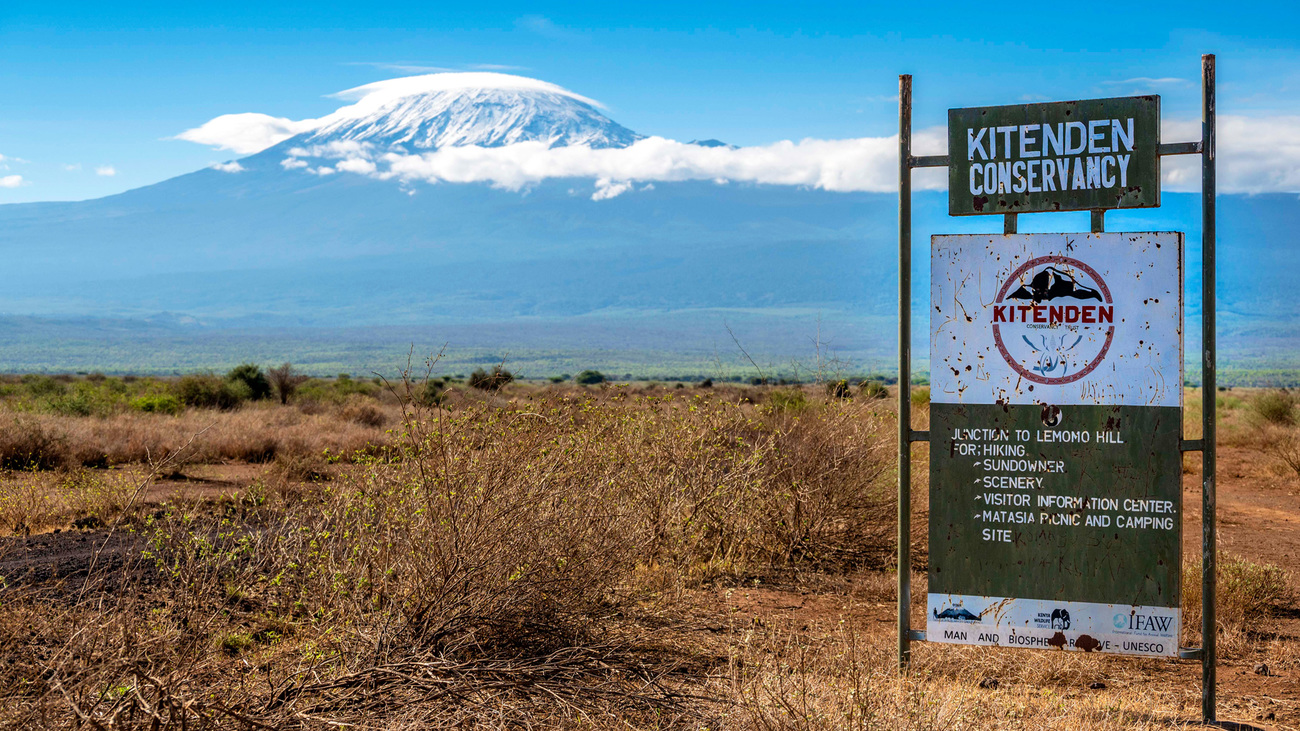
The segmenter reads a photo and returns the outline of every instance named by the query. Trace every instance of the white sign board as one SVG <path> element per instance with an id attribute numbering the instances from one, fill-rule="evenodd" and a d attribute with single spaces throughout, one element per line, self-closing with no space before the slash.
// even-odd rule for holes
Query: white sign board
<path id="1" fill-rule="evenodd" d="M 932 237 L 932 262 L 929 551 L 927 640 L 950 643 L 1173 656 L 1178 649 L 1181 564 L 1182 236 L 1177 233 L 1102 233 L 1090 234 L 958 235 Z"/>
<path id="2" fill-rule="evenodd" d="M 1182 388 L 1181 232 L 934 236 L 932 241 L 931 324 L 931 402 L 943 403 L 998 404 L 1112 404 L 1180 407 Z"/>

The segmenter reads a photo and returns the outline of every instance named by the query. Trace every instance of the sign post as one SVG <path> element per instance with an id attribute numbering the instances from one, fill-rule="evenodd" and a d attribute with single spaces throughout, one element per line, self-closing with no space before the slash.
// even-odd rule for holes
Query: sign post
<path id="1" fill-rule="evenodd" d="M 1200 142 L 1161 143 L 1159 97 L 1151 96 L 949 110 L 949 155 L 917 157 L 911 154 L 911 76 L 900 76 L 898 659 L 907 668 L 911 640 L 1178 657 L 1202 660 L 1204 721 L 1215 720 L 1215 248 L 1215 58 L 1203 56 L 1203 128 Z M 1178 233 L 1105 233 L 1105 210 L 1160 205 L 1160 156 L 1198 153 L 1202 160 L 1202 440 L 1182 439 L 1183 235 Z M 912 430 L 910 407 L 911 170 L 921 167 L 948 167 L 950 215 L 1004 215 L 1003 235 L 934 236 L 931 251 L 931 428 Z M 1181 452 L 1202 451 L 1202 648 L 1179 649 L 1182 505 Z M 929 566 L 925 632 L 911 629 L 911 443 L 930 442 Z M 1091 210 L 1091 233 L 1017 235 L 1017 213 Z"/>

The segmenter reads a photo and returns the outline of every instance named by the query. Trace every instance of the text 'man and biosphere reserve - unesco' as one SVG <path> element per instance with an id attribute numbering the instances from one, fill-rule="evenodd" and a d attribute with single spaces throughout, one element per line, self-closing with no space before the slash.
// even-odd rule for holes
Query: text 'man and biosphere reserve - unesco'
<path id="1" fill-rule="evenodd" d="M 1182 282 L 1182 235 L 1175 232 L 933 236 L 931 256 L 931 379 L 930 556 L 927 639 L 940 642 L 1174 656 L 1178 652 L 1181 530 Z M 1108 128 L 1093 125 L 1100 137 Z"/>

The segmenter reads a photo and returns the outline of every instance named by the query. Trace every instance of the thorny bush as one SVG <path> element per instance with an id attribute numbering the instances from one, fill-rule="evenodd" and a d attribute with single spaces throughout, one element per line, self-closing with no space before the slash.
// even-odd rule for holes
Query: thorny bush
<path id="1" fill-rule="evenodd" d="M 887 462 L 877 416 L 841 401 L 793 412 L 738 406 L 708 393 L 653 396 L 555 394 L 538 401 L 448 411 L 411 404 L 394 443 L 334 480 L 282 492 L 257 485 L 219 511 L 172 508 L 138 523 L 135 558 L 116 560 L 112 576 L 94 575 L 50 617 L 39 610 L 49 598 L 20 585 L 5 590 L 0 638 L 19 660 L 0 668 L 5 722 L 52 727 L 153 728 L 251 725 L 298 726 L 400 719 L 422 727 L 468 718 L 488 707 L 506 724 L 543 706 L 554 714 L 661 713 L 674 704 L 645 654 L 624 653 L 603 621 L 633 592 L 645 567 L 670 567 L 684 582 L 737 575 L 793 561 L 858 563 L 885 552 L 889 506 L 881 481 Z"/>

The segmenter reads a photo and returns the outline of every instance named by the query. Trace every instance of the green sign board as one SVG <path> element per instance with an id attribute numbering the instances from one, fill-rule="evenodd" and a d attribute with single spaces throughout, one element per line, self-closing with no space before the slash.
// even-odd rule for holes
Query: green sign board
<path id="1" fill-rule="evenodd" d="M 935 236 L 932 243 L 929 573 L 927 638 L 937 642 L 1069 649 L 1164 656 L 1177 654 L 1181 572 L 1182 235 L 1177 232 Z"/>
<path id="2" fill-rule="evenodd" d="M 970 215 L 1150 207 L 1160 205 L 1160 97 L 1155 95 L 1074 101 L 956 109 L 949 110 L 949 214 Z"/>

